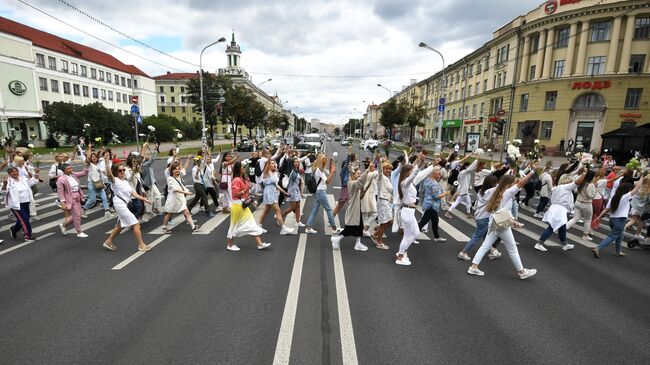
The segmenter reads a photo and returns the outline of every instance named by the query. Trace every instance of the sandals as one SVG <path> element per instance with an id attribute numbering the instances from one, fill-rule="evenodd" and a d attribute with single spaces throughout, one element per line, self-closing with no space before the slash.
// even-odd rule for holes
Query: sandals
<path id="1" fill-rule="evenodd" d="M 111 251 L 115 251 L 116 249 L 116 247 L 112 244 L 108 245 L 110 244 L 108 242 L 104 242 L 102 246 L 107 249 Z"/>
<path id="2" fill-rule="evenodd" d="M 380 242 L 374 234 L 372 235 L 370 235 L 371 240 L 372 240 L 376 247 L 376 248 L 386 250 L 390 248 L 382 242 Z"/>

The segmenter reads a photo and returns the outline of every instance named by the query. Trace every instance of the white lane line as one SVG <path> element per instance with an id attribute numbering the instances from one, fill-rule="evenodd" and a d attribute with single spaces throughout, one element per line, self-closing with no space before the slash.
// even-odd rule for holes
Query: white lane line
<path id="1" fill-rule="evenodd" d="M 589 248 L 597 247 L 597 245 L 593 243 L 583 239 L 571 233 L 567 232 L 567 238 L 572 241 L 580 244 Z M 547 229 L 547 223 L 542 222 L 523 214 L 519 214 L 519 218 L 529 222 L 543 229 Z M 536 237 L 538 238 L 534 240 L 537 240 L 541 236 L 541 232 L 538 236 L 531 236 L 531 238 Z"/>
<path id="2" fill-rule="evenodd" d="M 40 214 L 39 213 L 37 217 L 38 219 L 37 220 L 32 217 L 30 219 L 30 223 L 37 222 L 46 218 L 57 215 L 61 215 L 62 211 L 60 209 L 56 209 L 46 213 Z M 0 231 L 4 231 L 8 229 L 16 223 L 14 222 L 0 227 Z M 51 206 L 53 206 L 57 203 L 52 203 L 42 207 L 43 208 Z"/>
<path id="3" fill-rule="evenodd" d="M 325 235 L 329 235 L 330 237 L 334 233 L 331 227 L 330 227 L 328 219 L 327 214 L 323 208 L 324 230 Z M 333 194 L 327 194 L 327 198 L 330 206 L 333 210 L 336 205 L 336 202 Z M 340 222 L 339 216 L 338 215 L 334 217 L 335 223 L 337 227 L 341 227 Z"/>
<path id="4" fill-rule="evenodd" d="M 470 240 L 470 237 L 469 237 L 454 227 L 449 223 L 445 219 L 442 215 L 439 215 L 439 228 L 443 230 L 458 242 L 462 242 L 462 241 L 466 242 Z M 417 209 L 421 211 L 420 207 Z"/>
<path id="5" fill-rule="evenodd" d="M 52 228 L 56 227 L 61 223 L 63 222 L 63 219 L 59 219 L 33 228 L 33 232 L 36 233 L 42 232 Z M 94 210 L 86 213 L 89 215 L 96 214 L 96 213 L 102 211 L 103 213 L 103 210 Z M 57 210 L 54 210 L 60 214 L 62 213 L 57 208 Z M 86 225 L 82 225 L 82 232 L 85 227 L 87 227 Z M 72 226 L 69 226 L 68 231 L 70 231 Z M 103 224 L 104 221 L 99 222 Z M 83 222 L 84 218 L 82 218 Z M 72 230 L 74 231 L 73 227 Z M 92 227 L 95 225 L 91 226 Z"/>
<path id="6" fill-rule="evenodd" d="M 1 251 L 0 252 L 0 256 L 18 249 L 26 246 L 35 242 L 35 241 L 28 241 L 23 243 Z M 55 233 L 52 232 L 45 234 L 36 238 L 36 241 L 43 239 L 50 236 L 54 234 Z"/>
<path id="7" fill-rule="evenodd" d="M 35 203 L 39 203 L 45 201 L 54 199 L 58 198 L 56 194 L 53 195 L 51 194 L 47 196 L 39 199 L 35 199 L 34 201 Z M 6 207 L 0 209 L 0 213 L 8 212 L 10 208 Z M 45 208 L 43 207 L 38 207 L 41 208 Z"/>
<path id="8" fill-rule="evenodd" d="M 333 257 L 336 288 L 340 335 L 341 340 L 342 358 L 344 365 L 354 365 L 358 364 L 356 348 L 349 304 L 347 293 L 345 277 L 341 254 L 341 250 L 333 250 Z"/>
<path id="9" fill-rule="evenodd" d="M 230 213 L 224 213 L 220 212 L 214 217 L 213 217 L 200 226 L 198 230 L 191 234 L 205 235 L 209 234 L 217 227 L 222 223 L 228 218 L 230 217 Z"/>
<path id="10" fill-rule="evenodd" d="M 131 256 L 112 268 L 111 270 L 120 270 L 144 254 L 145 254 L 145 252 L 137 251 L 137 252 L 131 255 Z M 147 245 L 152 248 L 153 248 L 160 243 L 169 237 L 169 235 L 164 235 Z"/>
<path id="11" fill-rule="evenodd" d="M 293 335 L 299 295 L 301 279 L 304 261 L 305 250 L 307 238 L 307 234 L 301 234 L 299 240 L 294 262 L 286 300 L 280 329 L 277 342 L 273 363 L 274 365 L 289 364 L 291 349 Z"/>
<path id="12" fill-rule="evenodd" d="M 294 227 L 294 232 L 290 235 L 295 235 L 299 234 L 300 227 L 297 226 L 296 218 L 295 213 L 291 212 L 286 216 L 285 221 L 285 225 L 289 227 Z M 302 198 L 300 202 L 300 212 L 301 220 L 305 221 L 304 220 L 304 216 L 303 213 L 305 205 L 306 199 Z"/>

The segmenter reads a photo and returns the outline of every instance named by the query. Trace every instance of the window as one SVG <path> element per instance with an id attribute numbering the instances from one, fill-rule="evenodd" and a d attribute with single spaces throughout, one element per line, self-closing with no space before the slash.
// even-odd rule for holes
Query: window
<path id="1" fill-rule="evenodd" d="M 538 34 L 531 38 L 530 53 L 530 54 L 534 54 L 538 52 L 539 51 L 539 47 L 540 35 Z"/>
<path id="2" fill-rule="evenodd" d="M 632 128 L 636 127 L 636 122 L 624 121 L 622 122 L 621 123 L 621 128 Z"/>
<path id="3" fill-rule="evenodd" d="M 73 94 L 79 96 L 80 94 L 80 85 L 78 84 L 73 84 Z"/>
<path id="4" fill-rule="evenodd" d="M 64 94 L 70 94 L 71 92 L 70 83 L 68 82 L 63 82 L 63 90 Z"/>
<path id="5" fill-rule="evenodd" d="M 194 115 L 193 120 L 194 123 L 195 121 L 196 123 L 197 119 Z"/>
<path id="6" fill-rule="evenodd" d="M 165 113 L 166 110 L 164 109 L 166 109 L 163 105 L 161 108 L 161 113 Z"/>
<path id="7" fill-rule="evenodd" d="M 53 80 L 52 78 L 51 83 L 51 91 L 54 92 L 59 92 L 59 85 L 58 80 Z"/>
<path id="8" fill-rule="evenodd" d="M 115 93 L 116 97 L 116 102 L 121 102 L 121 94 L 118 92 Z"/>
<path id="9" fill-rule="evenodd" d="M 641 18 L 636 18 L 635 22 L 634 39 L 650 39 L 650 17 L 645 17 Z"/>
<path id="10" fill-rule="evenodd" d="M 472 116 L 475 117 L 477 116 L 477 104 L 473 104 L 472 109 Z"/>
<path id="11" fill-rule="evenodd" d="M 41 102 L 42 106 L 42 110 L 44 110 L 48 107 L 46 106 L 49 106 L 49 101 L 42 100 Z"/>
<path id="12" fill-rule="evenodd" d="M 474 64 L 471 64 L 469 67 L 468 76 L 471 76 L 469 77 L 473 76 L 474 68 Z"/>
<path id="13" fill-rule="evenodd" d="M 548 91 L 547 93 L 546 91 L 545 106 L 545 110 L 555 110 L 557 97 L 557 91 Z"/>
<path id="14" fill-rule="evenodd" d="M 171 93 L 175 92 L 175 90 L 173 86 L 170 87 L 170 92 L 173 92 Z"/>
<path id="15" fill-rule="evenodd" d="M 99 79 L 100 81 L 104 81 L 104 71 L 100 70 L 99 71 Z"/>
<path id="16" fill-rule="evenodd" d="M 527 111 L 528 108 L 529 94 L 523 94 L 521 95 L 520 104 L 520 111 L 523 112 Z"/>
<path id="17" fill-rule="evenodd" d="M 183 122 L 187 122 L 187 117 L 185 116 L 183 116 L 182 119 Z"/>
<path id="18" fill-rule="evenodd" d="M 489 55 L 485 57 L 484 71 L 490 70 L 489 69 Z"/>
<path id="19" fill-rule="evenodd" d="M 121 85 L 124 86 L 125 86 L 125 77 L 121 77 Z"/>
<path id="20" fill-rule="evenodd" d="M 133 88 L 136 88 L 137 90 L 138 86 L 137 80 L 135 80 L 134 78 L 133 83 Z"/>
<path id="21" fill-rule="evenodd" d="M 484 113 L 484 104 L 486 103 L 482 102 L 481 101 L 479 114 L 482 116 Z"/>
<path id="22" fill-rule="evenodd" d="M 630 60 L 629 73 L 642 73 L 644 68 L 645 59 L 645 55 L 643 54 L 635 54 L 631 56 Z"/>
<path id="23" fill-rule="evenodd" d="M 180 91 L 181 89 L 181 93 L 184 93 L 185 91 L 185 87 L 181 86 Z"/>
<path id="24" fill-rule="evenodd" d="M 476 69 L 476 73 L 477 75 L 481 73 L 482 72 L 482 68 L 483 68 L 481 64 L 482 62 L 482 60 L 478 60 L 476 66 L 477 66 Z"/>
<path id="25" fill-rule="evenodd" d="M 47 79 L 45 78 L 40 78 L 39 76 L 39 87 L 41 91 L 48 91 L 48 86 Z"/>
<path id="26" fill-rule="evenodd" d="M 181 107 L 181 111 L 182 113 L 186 113 L 186 107 Z"/>
<path id="27" fill-rule="evenodd" d="M 536 65 L 531 65 L 533 66 L 530 66 L 529 80 L 534 80 L 536 76 Z"/>
<path id="28" fill-rule="evenodd" d="M 122 94 L 122 99 L 123 103 L 127 103 L 127 94 Z"/>
<path id="29" fill-rule="evenodd" d="M 41 67 L 45 67 L 45 58 L 43 54 L 38 54 L 37 52 L 36 57 L 36 62 L 37 66 Z"/>
<path id="30" fill-rule="evenodd" d="M 467 87 L 467 97 L 471 97 L 472 95 L 472 89 L 471 85 Z"/>
<path id="31" fill-rule="evenodd" d="M 541 122 L 540 139 L 550 139 L 552 134 L 553 121 L 543 121 Z"/>
<path id="32" fill-rule="evenodd" d="M 598 56 L 594 57 L 588 57 L 587 74 L 590 75 L 599 75 L 604 74 L 605 70 L 606 56 Z"/>
<path id="33" fill-rule="evenodd" d="M 488 89 L 488 81 L 486 78 L 483 82 L 483 92 L 486 92 Z"/>
<path id="34" fill-rule="evenodd" d="M 165 96 L 163 95 L 160 96 L 160 101 L 161 103 L 165 103 Z"/>
<path id="35" fill-rule="evenodd" d="M 176 107 L 174 106 L 171 107 L 171 112 L 174 113 L 176 112 Z"/>
<path id="36" fill-rule="evenodd" d="M 173 96 L 171 96 L 171 103 L 175 103 L 175 97 Z"/>
<path id="37" fill-rule="evenodd" d="M 509 52 L 509 44 L 507 45 L 502 47 L 498 50 L 497 55 L 497 59 L 496 63 L 499 64 L 504 62 L 508 60 Z"/>
<path id="38" fill-rule="evenodd" d="M 48 64 L 49 68 L 55 70 L 57 69 L 57 65 L 56 58 L 52 57 L 48 57 Z"/>
<path id="39" fill-rule="evenodd" d="M 592 26 L 591 42 L 608 41 L 610 37 L 611 21 L 603 21 L 601 22 L 594 22 Z"/>
<path id="40" fill-rule="evenodd" d="M 76 63 L 71 63 L 71 73 L 77 75 L 78 73 L 78 64 Z"/>
<path id="41" fill-rule="evenodd" d="M 107 99 L 106 90 L 102 89 L 101 92 L 101 98 L 102 100 L 106 100 Z"/>
<path id="42" fill-rule="evenodd" d="M 495 88 L 497 88 L 501 86 L 497 83 L 500 83 L 500 74 L 496 74 L 498 75 L 494 75 L 493 82 L 494 89 Z"/>
<path id="43" fill-rule="evenodd" d="M 553 77 L 556 78 L 562 77 L 563 73 L 564 73 L 565 61 L 566 60 L 558 60 L 554 62 L 554 68 Z"/>
<path id="44" fill-rule="evenodd" d="M 91 70 L 91 77 L 92 79 L 96 79 L 97 77 L 97 70 L 93 68 L 89 69 Z"/>
<path id="45" fill-rule="evenodd" d="M 456 109 L 453 109 L 452 112 L 452 119 L 455 119 L 456 117 Z"/>
<path id="46" fill-rule="evenodd" d="M 113 91 L 109 90 L 108 93 L 108 100 L 111 101 L 113 100 Z"/>
<path id="47" fill-rule="evenodd" d="M 639 109 L 640 101 L 643 89 L 639 88 L 628 88 L 626 97 L 625 102 L 625 109 Z"/>
<path id="48" fill-rule="evenodd" d="M 491 114 L 497 114 L 498 111 L 502 108 L 503 104 L 503 98 L 499 98 L 497 99 L 492 99 L 491 102 Z"/>
<path id="49" fill-rule="evenodd" d="M 557 31 L 557 35 L 555 47 L 560 48 L 567 47 L 570 35 L 570 29 L 571 28 L 567 27 L 566 28 L 562 28 Z"/>
<path id="50" fill-rule="evenodd" d="M 467 76 L 467 68 L 465 68 L 467 67 L 463 68 L 462 76 L 462 80 L 465 80 Z"/>
<path id="51" fill-rule="evenodd" d="M 477 82 L 475 85 L 475 95 L 477 95 L 481 92 L 480 89 L 480 82 Z"/>
<path id="52" fill-rule="evenodd" d="M 185 103 L 186 101 L 186 97 L 185 96 L 181 96 L 181 103 Z"/>
<path id="53" fill-rule="evenodd" d="M 87 67 L 83 65 L 80 66 L 81 70 L 81 76 L 83 77 L 87 77 Z"/>
<path id="54" fill-rule="evenodd" d="M 84 97 L 89 97 L 89 87 L 87 86 L 82 86 L 82 92 Z"/>
<path id="55" fill-rule="evenodd" d="M 164 86 L 160 86 L 159 88 L 159 92 L 163 93 L 164 91 Z"/>
<path id="56" fill-rule="evenodd" d="M 128 88 L 132 88 L 132 81 L 130 78 L 126 80 L 127 82 L 127 86 Z"/>
<path id="57" fill-rule="evenodd" d="M 120 78 L 116 73 L 114 76 L 114 81 L 116 85 L 119 85 L 119 82 Z"/>
<path id="58" fill-rule="evenodd" d="M 69 70 L 68 65 L 68 61 L 64 60 L 61 60 L 61 66 L 62 64 L 61 71 L 62 71 L 67 73 Z"/>
<path id="59" fill-rule="evenodd" d="M 112 77 L 111 73 L 107 72 L 106 73 L 106 82 L 111 83 L 112 81 Z"/>
<path id="60" fill-rule="evenodd" d="M 98 99 L 99 97 L 99 92 L 98 88 L 92 88 L 92 94 L 93 98 Z"/>
<path id="61" fill-rule="evenodd" d="M 459 91 L 457 90 L 455 90 L 454 96 L 454 100 L 459 100 Z"/>

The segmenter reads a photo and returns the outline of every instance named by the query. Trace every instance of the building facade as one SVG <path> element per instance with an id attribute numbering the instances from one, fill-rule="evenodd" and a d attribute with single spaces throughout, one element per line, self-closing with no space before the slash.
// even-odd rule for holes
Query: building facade
<path id="1" fill-rule="evenodd" d="M 108 109 L 125 115 L 130 113 L 133 96 L 137 96 L 140 114 L 144 116 L 156 114 L 156 106 L 154 82 L 148 75 L 133 65 L 126 65 L 112 56 L 97 50 L 24 25 L 5 18 L 0 17 L 0 105 L 0 133 L 6 137 L 12 128 L 19 131 L 15 134 L 18 140 L 26 140 L 37 145 L 43 145 L 48 135 L 47 127 L 42 120 L 43 111 L 46 106 L 54 102 L 68 102 L 80 105 L 98 102 Z"/>

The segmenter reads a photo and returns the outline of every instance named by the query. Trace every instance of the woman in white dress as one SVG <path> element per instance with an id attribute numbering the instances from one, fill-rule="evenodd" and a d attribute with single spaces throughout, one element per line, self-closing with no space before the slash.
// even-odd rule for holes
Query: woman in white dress
<path id="1" fill-rule="evenodd" d="M 187 207 L 186 195 L 187 197 L 195 194 L 188 190 L 182 182 L 181 171 L 181 167 L 179 163 L 173 163 L 170 167 L 171 174 L 167 181 L 168 194 L 164 209 L 165 213 L 163 220 L 163 225 L 162 229 L 165 234 L 170 234 L 172 230 L 168 227 L 168 223 L 173 214 L 182 213 L 188 223 L 192 227 L 192 231 L 198 230 L 198 225 L 194 223 L 191 215 Z"/>
<path id="2" fill-rule="evenodd" d="M 250 194 L 251 187 L 249 181 L 245 175 L 245 171 L 240 162 L 236 162 L 232 167 L 233 175 L 232 186 L 233 200 L 230 218 L 230 224 L 227 236 L 227 250 L 235 252 L 241 250 L 234 242 L 234 238 L 248 235 L 254 236 L 256 241 L 258 250 L 263 250 L 271 246 L 271 243 L 263 242 L 260 236 L 267 231 L 256 223 L 252 213 L 248 207 L 244 207 L 244 202 L 251 203 Z"/>
<path id="3" fill-rule="evenodd" d="M 141 228 L 138 220 L 128 207 L 128 203 L 133 199 L 137 199 L 146 204 L 152 204 L 146 198 L 141 196 L 134 191 L 129 183 L 125 178 L 125 166 L 116 164 L 113 164 L 108 172 L 108 177 L 112 184 L 111 185 L 114 194 L 113 199 L 114 207 L 118 216 L 118 220 L 108 239 L 103 243 L 103 247 L 114 252 L 117 249 L 112 240 L 121 232 L 123 228 L 131 227 L 138 246 L 138 250 L 145 253 L 151 249 L 142 239 Z"/>

